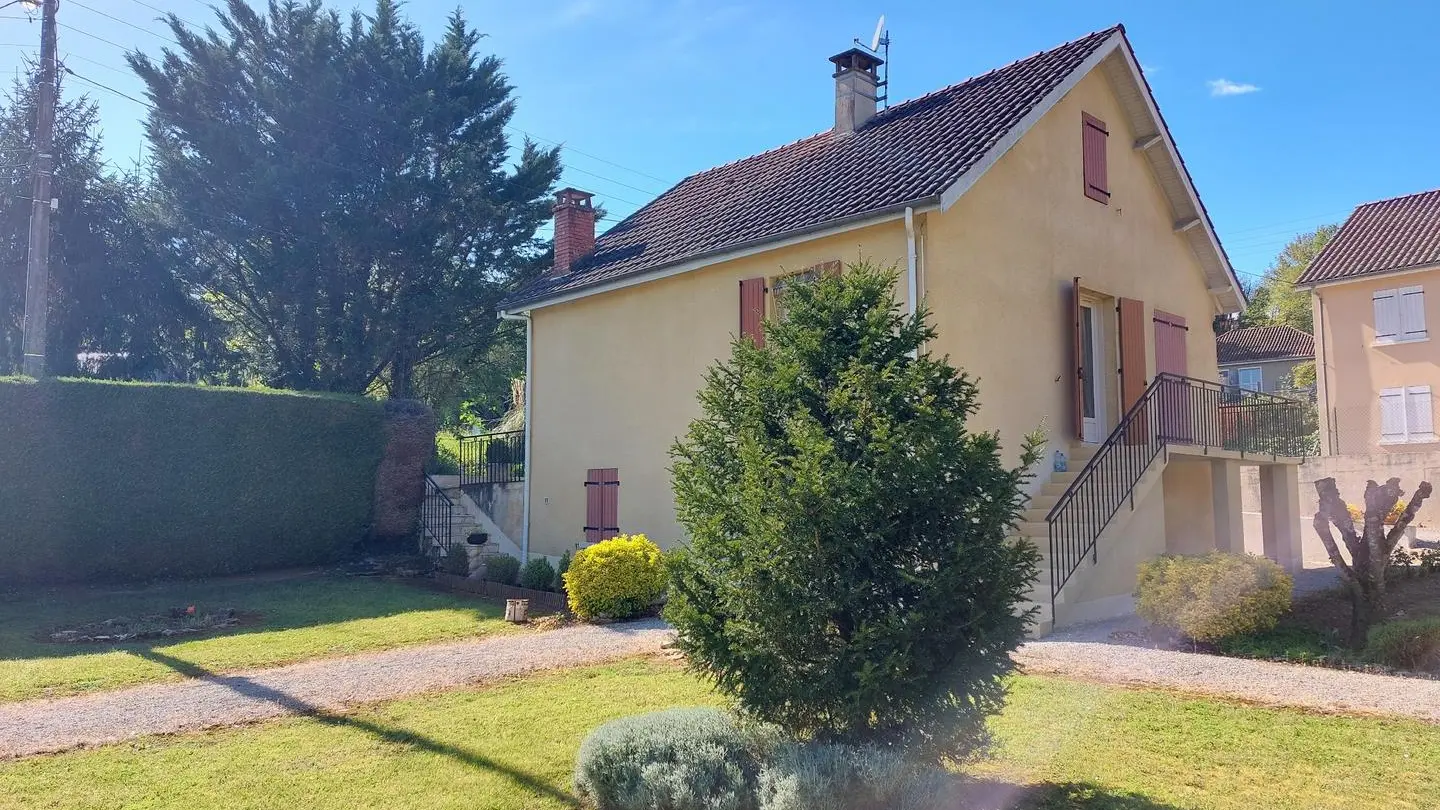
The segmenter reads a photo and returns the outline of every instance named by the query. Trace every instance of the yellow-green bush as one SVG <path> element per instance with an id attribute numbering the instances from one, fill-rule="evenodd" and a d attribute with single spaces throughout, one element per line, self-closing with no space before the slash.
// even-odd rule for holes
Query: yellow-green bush
<path id="1" fill-rule="evenodd" d="M 1291 605 L 1293 580 L 1280 566 L 1264 557 L 1213 552 L 1202 556 L 1162 556 L 1140 565 L 1136 594 L 1138 615 L 1150 622 L 1175 629 L 1196 641 L 1208 642 L 1243 633 L 1272 629 Z"/>
<path id="2" fill-rule="evenodd" d="M 583 619 L 619 619 L 632 618 L 646 612 L 664 593 L 666 576 L 660 549 L 643 534 L 617 536 L 580 550 L 575 555 L 563 577 L 571 611 Z"/>

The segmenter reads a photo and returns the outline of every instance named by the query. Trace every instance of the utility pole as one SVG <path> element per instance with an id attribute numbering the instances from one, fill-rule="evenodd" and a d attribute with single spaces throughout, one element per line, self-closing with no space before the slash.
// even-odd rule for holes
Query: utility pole
<path id="1" fill-rule="evenodd" d="M 45 375 L 47 317 L 48 313 L 50 219 L 51 207 L 51 176 L 53 168 L 52 146 L 55 114 L 57 43 L 56 38 L 56 16 L 58 0 L 43 0 L 40 77 L 37 86 L 37 117 L 33 171 L 32 214 L 29 228 L 24 322 L 24 374 L 37 378 Z"/>

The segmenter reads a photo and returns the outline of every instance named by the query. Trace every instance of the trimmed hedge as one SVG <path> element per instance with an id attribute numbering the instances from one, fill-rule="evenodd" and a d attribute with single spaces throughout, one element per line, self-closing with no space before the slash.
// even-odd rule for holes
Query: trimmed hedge
<path id="1" fill-rule="evenodd" d="M 385 442 L 383 404 L 359 397 L 181 385 L 0 378 L 0 582 L 116 581 L 226 574 L 326 562 L 339 558 L 364 538 L 370 517 L 377 469 Z"/>

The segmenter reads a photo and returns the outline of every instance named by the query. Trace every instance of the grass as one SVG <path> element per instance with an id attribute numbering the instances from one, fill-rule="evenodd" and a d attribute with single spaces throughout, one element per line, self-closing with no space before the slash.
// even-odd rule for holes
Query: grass
<path id="1" fill-rule="evenodd" d="M 586 732 L 613 717 L 678 705 L 714 704 L 718 701 L 707 688 L 669 662 L 633 661 L 511 681 L 489 688 L 410 698 L 340 716 L 292 718 L 256 726 L 124 744 L 0 764 L 0 808 L 304 808 L 339 810 L 366 807 L 486 810 L 548 810 L 575 806 L 568 786 L 575 751 Z M 1027 786 L 1005 810 L 1134 810 L 1288 808 L 1428 808 L 1440 806 L 1440 730 L 1416 722 L 1319 716 L 1037 677 L 1019 677 L 1007 711 L 992 724 L 999 743 L 995 759 L 970 767 L 971 774 L 997 784 Z"/>
<path id="2" fill-rule="evenodd" d="M 211 671 L 224 672 L 415 644 L 478 636 L 511 630 L 502 620 L 503 607 L 474 597 L 429 591 L 403 583 L 356 577 L 317 576 L 279 581 L 204 581 L 164 584 L 131 591 L 74 588 L 0 593 L 0 702 L 73 694 L 182 677 L 167 665 L 144 657 L 151 650 Z M 193 604 L 200 610 L 231 608 L 261 613 L 257 624 L 219 635 L 172 641 L 114 645 L 45 643 L 35 639 L 38 631 L 118 617 L 146 615 Z"/>

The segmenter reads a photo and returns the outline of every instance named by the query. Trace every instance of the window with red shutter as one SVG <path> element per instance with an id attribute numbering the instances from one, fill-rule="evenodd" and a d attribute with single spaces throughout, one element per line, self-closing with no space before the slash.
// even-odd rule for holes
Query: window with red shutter
<path id="1" fill-rule="evenodd" d="M 762 325 L 765 309 L 766 279 L 762 277 L 742 280 L 739 282 L 740 336 L 750 338 L 757 347 L 764 347 L 764 338 Z"/>
<path id="2" fill-rule="evenodd" d="M 593 468 L 588 470 L 585 484 L 586 498 L 586 525 L 583 527 L 586 543 L 596 543 L 617 536 L 620 532 L 618 525 L 618 493 L 620 482 L 618 475 L 618 468 Z"/>
<path id="3" fill-rule="evenodd" d="M 1087 113 L 1082 112 L 1082 151 L 1085 194 L 1088 198 L 1107 204 L 1110 197 L 1108 181 L 1106 148 L 1108 140 L 1108 131 L 1103 121 Z"/>

